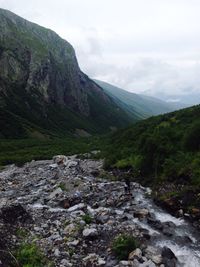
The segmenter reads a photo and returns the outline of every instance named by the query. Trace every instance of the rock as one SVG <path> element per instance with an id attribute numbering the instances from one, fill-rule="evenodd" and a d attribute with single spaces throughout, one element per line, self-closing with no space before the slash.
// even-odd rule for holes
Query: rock
<path id="1" fill-rule="evenodd" d="M 76 161 L 69 160 L 65 162 L 64 163 L 65 167 L 68 168 L 76 167 L 78 164 L 78 162 Z"/>
<path id="2" fill-rule="evenodd" d="M 97 216 L 96 219 L 96 223 L 104 224 L 108 221 L 110 217 L 107 215 L 99 215 L 101 216 Z"/>
<path id="3" fill-rule="evenodd" d="M 130 263 L 129 261 L 122 260 L 124 261 L 120 261 L 119 263 L 119 267 L 130 266 L 129 262 Z"/>
<path id="4" fill-rule="evenodd" d="M 64 155 L 58 155 L 53 157 L 53 162 L 58 165 L 64 164 L 67 160 L 67 157 Z"/>
<path id="5" fill-rule="evenodd" d="M 156 265 L 150 260 L 147 261 L 139 265 L 139 267 L 156 267 Z"/>
<path id="6" fill-rule="evenodd" d="M 115 210 L 115 213 L 118 215 L 123 215 L 124 213 L 124 211 L 122 210 Z"/>
<path id="7" fill-rule="evenodd" d="M 170 222 L 165 222 L 162 224 L 163 228 L 162 231 L 164 235 L 171 236 L 174 234 L 174 230 L 176 227 L 176 225 L 174 223 Z"/>
<path id="8" fill-rule="evenodd" d="M 5 206 L 1 209 L 0 213 L 1 217 L 5 223 L 14 224 L 18 223 L 18 222 L 22 223 L 29 222 L 27 221 L 31 222 L 32 219 L 28 212 L 19 204 L 10 204 L 12 205 Z"/>
<path id="9" fill-rule="evenodd" d="M 145 257 L 148 259 L 152 260 L 153 262 L 157 264 L 161 264 L 162 262 L 162 257 L 159 252 L 158 249 L 152 246 L 148 246 L 145 251 Z"/>
<path id="10" fill-rule="evenodd" d="M 54 253 L 55 257 L 59 257 L 60 256 L 60 252 L 59 249 L 55 249 Z"/>
<path id="11" fill-rule="evenodd" d="M 61 188 L 60 187 L 56 189 L 49 195 L 48 199 L 50 199 L 50 200 L 56 197 L 57 197 L 63 192 Z"/>
<path id="12" fill-rule="evenodd" d="M 184 214 L 184 213 L 183 209 L 179 209 L 178 212 L 178 216 L 182 217 Z"/>
<path id="13" fill-rule="evenodd" d="M 150 212 L 146 209 L 141 209 L 134 211 L 134 216 L 140 218 L 145 218 L 149 213 Z"/>
<path id="14" fill-rule="evenodd" d="M 4 207 L 8 206 L 9 205 L 9 201 L 8 198 L 1 198 L 0 201 L 0 210 Z"/>
<path id="15" fill-rule="evenodd" d="M 51 164 L 48 166 L 52 169 L 56 169 L 58 166 L 58 164 L 56 163 L 52 164 Z"/>
<path id="16" fill-rule="evenodd" d="M 104 266 L 106 263 L 103 259 L 99 257 L 100 256 L 94 253 L 93 253 L 91 254 L 90 254 L 84 258 L 83 257 L 83 262 L 84 266 L 90 267 L 91 266 L 95 266 L 93 267 L 100 266 Z"/>
<path id="17" fill-rule="evenodd" d="M 69 209 L 70 207 L 70 201 L 67 199 L 63 199 L 65 200 L 61 200 L 59 204 L 59 206 L 65 209 Z"/>
<path id="18" fill-rule="evenodd" d="M 84 203 L 80 203 L 80 204 L 75 205 L 69 208 L 68 211 L 68 212 L 72 212 L 83 209 L 85 206 L 85 204 Z"/>
<path id="19" fill-rule="evenodd" d="M 76 232 L 77 228 L 75 224 L 74 223 L 70 223 L 72 224 L 67 225 L 64 230 L 64 233 L 70 236 L 74 234 Z"/>
<path id="20" fill-rule="evenodd" d="M 162 221 L 157 220 L 153 214 L 149 214 L 148 219 L 147 217 L 147 222 L 153 227 L 156 229 L 161 230 L 163 230 L 163 226 L 161 222 Z"/>
<path id="21" fill-rule="evenodd" d="M 163 247 L 162 252 L 163 263 L 165 266 L 166 267 L 176 267 L 177 259 L 175 255 L 172 251 L 172 250 L 167 247 Z"/>
<path id="22" fill-rule="evenodd" d="M 61 265 L 64 267 L 71 267 L 74 265 L 68 261 L 69 260 L 63 259 L 61 261 Z"/>
<path id="23" fill-rule="evenodd" d="M 75 247 L 81 242 L 79 240 L 75 240 L 67 243 L 69 246 L 73 246 Z"/>
<path id="24" fill-rule="evenodd" d="M 98 232 L 96 228 L 88 228 L 84 229 L 82 233 L 83 235 L 83 237 L 91 239 L 89 238 L 96 238 L 98 236 Z"/>
<path id="25" fill-rule="evenodd" d="M 142 251 L 138 248 L 136 249 L 130 253 L 128 259 L 130 260 L 134 260 L 136 257 L 136 259 L 140 259 L 142 256 Z"/>

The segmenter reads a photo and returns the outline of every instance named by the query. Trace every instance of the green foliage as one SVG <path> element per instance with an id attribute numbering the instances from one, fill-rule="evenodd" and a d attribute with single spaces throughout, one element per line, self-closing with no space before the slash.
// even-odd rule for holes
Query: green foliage
<path id="1" fill-rule="evenodd" d="M 185 134 L 183 141 L 184 146 L 186 150 L 195 151 L 200 151 L 200 122 L 196 122 L 192 124 L 190 128 Z"/>
<path id="2" fill-rule="evenodd" d="M 39 249 L 34 243 L 32 244 L 27 244 L 23 243 L 18 249 L 15 256 L 18 262 L 21 267 L 41 267 L 48 266 L 47 263 L 47 261 L 44 256 Z"/>
<path id="3" fill-rule="evenodd" d="M 82 218 L 85 222 L 86 224 L 90 224 L 91 223 L 93 219 L 92 218 L 89 214 L 86 214 L 82 216 Z"/>
<path id="4" fill-rule="evenodd" d="M 120 169 L 123 169 L 129 167 L 131 168 L 132 166 L 135 170 L 139 170 L 141 166 L 143 159 L 141 155 L 132 155 L 131 157 L 124 159 L 118 160 L 114 165 L 114 167 L 116 167 Z"/>
<path id="5" fill-rule="evenodd" d="M 138 243 L 136 239 L 133 237 L 129 235 L 122 234 L 118 236 L 114 239 L 114 240 L 112 244 L 112 249 L 115 254 L 119 260 L 127 260 L 130 253 L 138 247 Z"/>
<path id="6" fill-rule="evenodd" d="M 16 232 L 17 237 L 21 238 L 25 238 L 28 234 L 27 230 L 26 230 L 22 228 L 18 228 Z"/>
<path id="7" fill-rule="evenodd" d="M 22 165 L 23 163 L 28 162 L 32 160 L 36 160 L 51 159 L 55 155 L 61 154 L 68 155 L 83 153 L 89 152 L 93 150 L 99 150 L 104 141 L 99 138 L 94 137 L 92 138 L 73 138 L 67 137 L 69 138 L 57 139 L 59 138 L 43 140 L 37 139 L 24 139 L 12 140 L 0 139 L 0 166 L 15 163 L 18 165 Z"/>
<path id="8" fill-rule="evenodd" d="M 59 188 L 64 191 L 67 191 L 66 184 L 62 182 L 62 183 L 59 184 Z"/>
<path id="9" fill-rule="evenodd" d="M 191 184 L 199 186 L 200 182 L 199 145 L 200 147 L 200 125 L 199 121 L 200 113 L 200 106 L 195 106 L 190 108 L 171 113 L 150 118 L 146 120 L 139 122 L 128 128 L 117 132 L 111 135 L 105 151 L 105 165 L 106 169 L 115 167 L 122 168 L 130 166 L 134 169 L 141 171 L 141 177 L 145 177 L 140 182 L 156 184 L 163 181 L 168 181 L 176 183 Z"/>

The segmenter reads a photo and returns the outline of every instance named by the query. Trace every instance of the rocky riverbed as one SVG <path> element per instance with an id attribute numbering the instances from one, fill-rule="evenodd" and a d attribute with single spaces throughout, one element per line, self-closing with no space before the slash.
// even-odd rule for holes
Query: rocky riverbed
<path id="1" fill-rule="evenodd" d="M 0 267 L 8 267 L 13 260 L 13 251 L 22 243 L 36 243 L 44 255 L 48 258 L 51 265 L 60 267 L 71 266 L 77 267 L 90 266 L 121 267 L 125 266 L 142 267 L 171 267 L 175 266 L 200 267 L 199 233 L 186 221 L 173 217 L 156 206 L 151 199 L 151 190 L 143 187 L 136 183 L 132 183 L 132 195 L 124 195 L 124 183 L 117 181 L 110 181 L 101 175 L 103 162 L 90 159 L 79 159 L 75 156 L 68 157 L 62 156 L 56 156 L 52 160 L 40 161 L 34 161 L 27 163 L 22 167 L 8 166 L 0 172 Z M 112 251 L 112 242 L 120 233 L 135 237 L 139 244 L 137 249 L 131 252 L 127 260 L 119 261 Z"/>

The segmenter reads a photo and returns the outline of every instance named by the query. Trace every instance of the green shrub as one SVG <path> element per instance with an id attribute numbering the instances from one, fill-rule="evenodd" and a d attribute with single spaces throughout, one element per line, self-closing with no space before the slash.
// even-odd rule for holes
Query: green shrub
<path id="1" fill-rule="evenodd" d="M 27 244 L 23 243 L 18 249 L 15 256 L 19 264 L 19 266 L 26 267 L 41 267 L 48 266 L 47 262 L 44 256 L 40 251 L 36 244 Z"/>
<path id="2" fill-rule="evenodd" d="M 84 220 L 86 224 L 90 224 L 92 221 L 92 217 L 88 214 L 86 214 L 82 216 L 83 221 Z"/>
<path id="3" fill-rule="evenodd" d="M 127 168 L 127 167 L 134 168 L 134 170 L 138 170 L 137 171 L 141 168 L 141 164 L 143 159 L 141 155 L 131 155 L 130 157 L 123 159 L 117 161 L 115 165 L 114 163 L 114 167 L 116 167 L 120 169 Z"/>
<path id="4" fill-rule="evenodd" d="M 198 122 L 194 122 L 196 123 L 193 123 L 189 130 L 186 133 L 184 137 L 183 142 L 184 148 L 190 151 L 199 151 L 200 149 L 200 123 Z"/>
<path id="5" fill-rule="evenodd" d="M 58 187 L 63 191 L 68 191 L 67 187 L 66 189 L 66 184 L 63 182 L 61 182 Z"/>
<path id="6" fill-rule="evenodd" d="M 136 239 L 132 236 L 127 235 L 123 234 L 122 234 L 118 236 L 114 239 L 114 240 L 112 244 L 112 249 L 114 253 L 119 260 L 124 260 L 128 259 L 129 253 L 130 253 L 138 247 L 138 243 Z"/>

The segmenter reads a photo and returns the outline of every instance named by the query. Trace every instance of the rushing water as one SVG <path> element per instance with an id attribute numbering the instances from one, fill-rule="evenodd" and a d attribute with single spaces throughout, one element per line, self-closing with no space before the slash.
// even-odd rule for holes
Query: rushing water
<path id="1" fill-rule="evenodd" d="M 200 235 L 191 225 L 191 224 L 182 219 L 177 218 L 164 211 L 153 203 L 152 198 L 148 197 L 149 189 L 141 188 L 137 188 L 133 192 L 135 199 L 135 203 L 138 208 L 143 208 L 148 209 L 153 216 L 158 220 L 163 223 L 170 222 L 174 224 L 174 234 L 170 237 L 163 235 L 162 231 L 155 229 L 148 224 L 147 220 L 141 221 L 137 219 L 134 219 L 134 222 L 139 225 L 139 226 L 148 230 L 150 234 L 155 237 L 152 239 L 155 246 L 162 248 L 165 246 L 169 247 L 174 253 L 178 259 L 178 266 L 183 267 L 200 267 Z"/>

